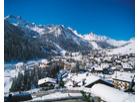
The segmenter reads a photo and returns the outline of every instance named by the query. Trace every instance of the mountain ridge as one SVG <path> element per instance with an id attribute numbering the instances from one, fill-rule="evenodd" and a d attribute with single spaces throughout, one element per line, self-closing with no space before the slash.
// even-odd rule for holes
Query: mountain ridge
<path id="1" fill-rule="evenodd" d="M 20 38 L 24 38 L 26 39 L 31 38 L 29 42 L 35 42 L 34 45 L 35 43 L 34 49 L 36 45 L 38 48 L 39 46 L 39 50 L 44 53 L 47 53 L 53 55 L 57 54 L 60 55 L 65 55 L 66 52 L 81 52 L 93 50 L 97 49 L 113 49 L 123 47 L 123 46 L 131 44 L 131 41 L 134 41 L 134 38 L 131 39 L 127 41 L 125 40 L 116 40 L 109 37 L 103 35 L 99 35 L 92 33 L 93 32 L 84 35 L 80 34 L 75 30 L 70 27 L 66 27 L 63 25 L 53 25 L 55 24 L 49 25 L 38 25 L 34 23 L 32 23 L 22 19 L 22 18 L 23 17 L 10 15 L 5 17 L 4 21 L 7 22 L 5 26 L 5 40 L 8 40 L 9 37 L 6 37 L 6 31 L 11 31 L 13 32 L 7 32 L 11 34 L 13 34 L 11 33 L 17 34 L 15 37 L 21 34 L 24 35 Z M 10 28 L 10 29 L 14 28 L 18 28 L 17 30 L 24 32 L 22 33 L 15 33 L 17 32 L 16 29 L 10 30 L 9 30 L 8 25 Z M 18 44 L 9 44 L 8 42 L 9 46 L 11 47 L 10 45 L 14 45 L 16 46 Z M 22 48 L 26 47 L 28 45 L 24 45 Z M 20 43 L 21 45 L 26 44 L 24 43 Z M 17 41 L 16 39 L 13 40 Z M 13 35 L 9 35 L 11 36 Z M 6 50 L 5 52 L 7 52 Z"/>

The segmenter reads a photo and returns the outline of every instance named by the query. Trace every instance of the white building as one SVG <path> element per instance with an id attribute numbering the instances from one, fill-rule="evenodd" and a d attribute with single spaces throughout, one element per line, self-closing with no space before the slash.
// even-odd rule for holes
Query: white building
<path id="1" fill-rule="evenodd" d="M 132 81 L 134 82 L 136 81 L 133 81 L 134 77 L 135 74 L 133 73 L 126 72 L 122 72 L 116 71 L 112 76 L 113 84 L 115 87 L 121 89 L 125 90 L 129 89 L 130 86 Z"/>
<path id="2" fill-rule="evenodd" d="M 43 78 L 39 80 L 38 81 L 38 85 L 43 86 L 45 86 L 47 84 L 56 84 L 56 79 L 51 78 L 49 77 L 45 77 L 47 78 Z"/>

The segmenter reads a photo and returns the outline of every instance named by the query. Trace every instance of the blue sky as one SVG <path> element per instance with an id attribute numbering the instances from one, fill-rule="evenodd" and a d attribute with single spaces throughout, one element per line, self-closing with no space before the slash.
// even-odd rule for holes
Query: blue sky
<path id="1" fill-rule="evenodd" d="M 12 14 L 12 15 L 21 16 L 26 20 L 37 23 L 38 24 L 63 24 L 63 25 L 72 27 L 72 28 L 77 30 L 79 33 L 84 34 L 91 32 L 93 32 L 97 34 L 106 35 L 112 38 L 128 40 L 129 38 L 134 37 L 135 31 L 135 9 L 134 4 L 135 6 L 135 1 L 133 0 L 4 0 L 5 2 L 4 7 L 5 5 L 5 16 Z"/>

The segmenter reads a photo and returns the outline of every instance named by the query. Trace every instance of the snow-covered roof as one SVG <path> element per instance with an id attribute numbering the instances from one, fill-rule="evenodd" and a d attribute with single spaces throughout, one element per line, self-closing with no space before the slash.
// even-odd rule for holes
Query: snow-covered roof
<path id="1" fill-rule="evenodd" d="M 124 69 L 125 68 L 132 68 L 132 66 L 130 64 L 126 63 L 121 63 Z"/>
<path id="2" fill-rule="evenodd" d="M 85 83 L 85 86 L 95 82 L 96 81 L 100 79 L 98 76 L 91 75 L 87 77 L 85 81 L 86 85 Z"/>
<path id="3" fill-rule="evenodd" d="M 82 73 L 78 74 L 70 76 L 71 81 L 75 81 L 75 82 L 79 84 L 77 85 L 82 85 L 83 80 L 85 82 L 85 86 L 95 82 L 96 81 L 100 79 L 100 77 L 92 75 L 93 74 L 87 73 Z M 67 85 L 71 85 L 73 84 L 69 81 L 68 80 Z"/>
<path id="4" fill-rule="evenodd" d="M 103 100 L 109 102 L 134 102 L 135 100 L 135 95 L 126 93 L 117 89 L 116 89 L 112 87 L 106 86 L 108 85 L 100 84 L 95 84 L 91 89 L 91 93 L 97 96 L 98 96 Z"/>
<path id="5" fill-rule="evenodd" d="M 56 83 L 56 80 L 52 78 L 48 77 L 44 78 L 43 78 L 38 81 L 38 85 L 39 85 L 50 82 L 51 83 Z"/>
<path id="6" fill-rule="evenodd" d="M 112 75 L 112 79 L 117 79 L 123 81 L 131 82 L 135 74 L 134 73 L 126 72 L 121 72 L 117 71 Z"/>

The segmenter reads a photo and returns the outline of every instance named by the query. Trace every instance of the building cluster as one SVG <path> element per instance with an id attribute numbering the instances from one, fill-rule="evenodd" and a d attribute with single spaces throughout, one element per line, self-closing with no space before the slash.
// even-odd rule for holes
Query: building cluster
<path id="1" fill-rule="evenodd" d="M 92 94 L 95 95 L 99 96 L 103 101 L 113 101 L 109 99 L 111 93 L 113 96 L 113 92 L 115 92 L 119 95 L 124 94 L 127 98 L 130 94 L 133 98 L 134 97 L 135 91 L 135 56 L 132 52 L 132 54 L 125 54 L 123 55 L 119 54 L 107 55 L 105 51 L 95 50 L 86 54 L 87 53 L 73 52 L 75 53 L 69 52 L 64 55 L 60 56 L 55 56 L 50 59 L 43 59 L 36 61 L 30 61 L 25 63 L 21 62 L 16 64 L 15 67 L 17 72 L 22 72 L 24 75 L 24 69 L 33 69 L 36 67 L 40 69 L 41 70 L 45 70 L 43 69 L 49 70 L 46 68 L 52 67 L 53 64 L 59 64 L 53 66 L 54 68 L 52 72 L 50 73 L 56 74 L 53 72 L 57 72 L 56 76 L 52 77 L 46 76 L 42 78 L 39 78 L 38 82 L 38 86 L 42 88 L 52 89 L 64 87 L 69 89 L 72 88 L 78 88 L 84 87 L 86 90 L 91 88 Z M 99 94 L 97 87 L 104 88 L 109 88 L 109 94 L 109 98 L 105 97 L 102 93 Z M 59 72 L 54 70 L 59 69 Z M 60 69 L 58 65 L 62 65 L 60 67 Z M 105 100 L 102 98 L 106 98 Z M 115 102 L 114 98 L 113 99 Z"/>

